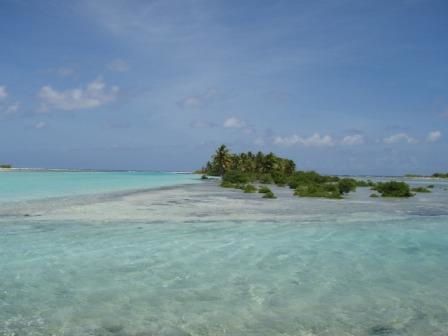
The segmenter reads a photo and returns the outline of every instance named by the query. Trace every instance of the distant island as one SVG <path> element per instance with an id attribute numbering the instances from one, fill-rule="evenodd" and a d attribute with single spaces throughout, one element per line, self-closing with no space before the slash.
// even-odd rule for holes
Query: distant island
<path id="1" fill-rule="evenodd" d="M 435 173 L 430 177 L 439 178 L 448 178 L 448 173 Z"/>
<path id="2" fill-rule="evenodd" d="M 322 175 L 314 171 L 304 171 L 296 170 L 296 163 L 290 159 L 280 157 L 271 152 L 267 154 L 260 152 L 255 153 L 249 152 L 234 154 L 225 145 L 221 145 L 215 152 L 211 159 L 197 173 L 203 174 L 201 179 L 208 179 L 208 175 L 221 177 L 221 186 L 225 188 L 232 188 L 239 189 L 247 193 L 253 193 L 258 192 L 263 194 L 263 198 L 277 198 L 267 185 L 287 186 L 294 191 L 294 195 L 301 197 L 314 197 L 334 199 L 342 199 L 346 194 L 355 191 L 357 187 L 370 187 L 374 192 L 371 197 L 411 197 L 416 195 L 412 192 L 431 192 L 428 188 L 417 188 L 411 189 L 407 183 L 396 181 L 380 182 L 376 183 L 370 180 L 362 180 L 351 178 L 341 178 L 337 176 Z"/>
<path id="3" fill-rule="evenodd" d="M 442 173 L 438 172 L 431 175 L 427 175 L 411 174 L 406 174 L 405 177 L 416 178 L 448 178 L 448 173 Z"/>
<path id="4" fill-rule="evenodd" d="M 12 167 L 12 165 L 10 164 L 0 164 L 0 168 L 3 169 L 11 169 Z"/>

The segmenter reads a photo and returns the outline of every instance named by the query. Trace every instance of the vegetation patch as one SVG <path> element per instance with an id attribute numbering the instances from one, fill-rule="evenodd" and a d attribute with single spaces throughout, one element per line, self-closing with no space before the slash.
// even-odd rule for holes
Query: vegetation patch
<path id="1" fill-rule="evenodd" d="M 221 187 L 226 188 L 235 188 L 236 186 L 236 184 L 234 183 L 223 181 L 222 181 L 220 185 Z"/>
<path id="2" fill-rule="evenodd" d="M 448 173 L 434 173 L 432 176 L 432 177 L 437 178 L 448 178 Z"/>
<path id="3" fill-rule="evenodd" d="M 405 177 L 416 178 L 432 177 L 435 178 L 448 178 L 448 172 L 444 173 L 440 172 L 436 172 L 430 176 L 425 175 L 411 174 L 406 174 Z"/>
<path id="4" fill-rule="evenodd" d="M 340 195 L 344 194 L 348 194 L 349 192 L 356 191 L 357 185 L 358 187 L 358 183 L 355 179 L 349 178 L 342 178 L 344 179 L 340 179 L 337 183 Z"/>
<path id="5" fill-rule="evenodd" d="M 372 187 L 376 184 L 372 181 L 370 180 L 364 181 L 366 180 L 355 180 L 356 182 L 357 187 Z"/>
<path id="6" fill-rule="evenodd" d="M 222 181 L 225 182 L 239 184 L 245 184 L 249 182 L 253 181 L 253 179 L 249 174 L 239 171 L 235 170 L 231 170 L 224 173 L 222 177 Z"/>
<path id="7" fill-rule="evenodd" d="M 260 188 L 259 186 L 258 192 L 261 193 L 267 193 L 272 192 L 271 189 L 266 186 L 261 186 Z"/>
<path id="8" fill-rule="evenodd" d="M 282 187 L 287 185 L 294 190 L 295 195 L 303 197 L 319 197 L 335 199 L 339 199 L 343 196 L 351 192 L 355 191 L 357 187 L 366 187 L 375 185 L 371 180 L 366 181 L 349 178 L 340 178 L 336 176 L 330 176 L 322 175 L 314 171 L 296 171 L 296 165 L 294 161 L 286 158 L 279 157 L 272 153 L 265 154 L 261 152 L 255 154 L 251 152 L 236 154 L 231 153 L 225 145 L 221 145 L 216 151 L 212 158 L 198 173 L 205 174 L 202 176 L 222 176 L 221 186 L 227 188 L 236 188 L 248 193 L 256 192 L 252 183 L 269 184 L 275 184 Z M 259 188 L 259 192 L 265 194 L 274 193 L 268 188 L 263 186 Z"/>
<path id="9" fill-rule="evenodd" d="M 249 152 L 237 154 L 231 153 L 225 145 L 221 145 L 216 151 L 211 160 L 207 162 L 205 166 L 200 171 L 201 173 L 213 176 L 222 176 L 231 171 L 246 175 L 252 179 L 271 183 L 271 181 L 276 179 L 279 181 L 284 180 L 284 178 L 293 174 L 296 168 L 294 161 L 289 159 L 279 157 L 272 153 L 265 154 L 261 152 L 255 154 L 249 151 Z"/>
<path id="10" fill-rule="evenodd" d="M 334 176 L 329 176 L 321 175 L 316 172 L 312 171 L 296 171 L 290 178 L 288 184 L 291 189 L 296 189 L 299 185 L 318 184 L 323 184 L 333 182 L 338 182 L 341 178 Z"/>
<path id="11" fill-rule="evenodd" d="M 411 189 L 412 192 L 423 193 L 431 193 L 431 190 L 427 188 L 423 187 L 416 187 Z"/>
<path id="12" fill-rule="evenodd" d="M 274 181 L 271 175 L 269 174 L 261 174 L 258 179 L 260 183 L 265 184 L 270 184 L 274 183 Z"/>
<path id="13" fill-rule="evenodd" d="M 390 182 L 379 182 L 371 189 L 376 191 L 381 194 L 382 197 L 403 197 L 405 198 L 414 196 L 408 184 L 404 182 L 392 181 L 388 181 Z"/>
<path id="14" fill-rule="evenodd" d="M 271 191 L 264 193 L 265 194 L 261 197 L 263 198 L 270 199 L 275 199 L 276 197 L 272 191 Z"/>
<path id="15" fill-rule="evenodd" d="M 244 193 L 254 193 L 258 190 L 257 189 L 254 185 L 250 184 L 247 184 L 244 188 Z"/>
<path id="16" fill-rule="evenodd" d="M 338 199 L 342 198 L 338 185 L 333 183 L 329 183 L 321 184 L 312 183 L 308 184 L 299 185 L 296 189 L 294 193 L 296 196 L 305 197 L 318 197 L 323 198 Z"/>

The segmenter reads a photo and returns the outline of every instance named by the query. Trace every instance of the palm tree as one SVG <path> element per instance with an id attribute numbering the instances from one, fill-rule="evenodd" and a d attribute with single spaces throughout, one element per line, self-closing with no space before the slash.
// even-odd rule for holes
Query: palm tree
<path id="1" fill-rule="evenodd" d="M 256 169 L 257 173 L 263 173 L 263 167 L 264 155 L 260 150 L 256 155 L 255 159 L 256 165 Z"/>
<path id="2" fill-rule="evenodd" d="M 216 169 L 217 174 L 221 176 L 231 167 L 232 163 L 232 158 L 229 152 L 229 151 L 225 145 L 221 145 L 217 150 L 213 158 L 213 164 Z"/>
<path id="3" fill-rule="evenodd" d="M 290 175 L 291 175 L 295 172 L 296 168 L 295 162 L 292 160 L 287 159 L 286 161 L 285 170 L 285 174 Z"/>
<path id="4" fill-rule="evenodd" d="M 265 156 L 263 162 L 263 172 L 268 173 L 270 173 L 277 168 L 277 159 L 273 153 L 271 152 Z"/>

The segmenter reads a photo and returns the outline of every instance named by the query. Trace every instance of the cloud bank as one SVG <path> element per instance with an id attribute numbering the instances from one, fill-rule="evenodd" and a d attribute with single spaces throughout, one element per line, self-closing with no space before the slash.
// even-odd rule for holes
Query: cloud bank
<path id="1" fill-rule="evenodd" d="M 346 145 L 361 145 L 365 143 L 364 136 L 360 134 L 356 134 L 354 135 L 350 135 L 346 136 L 341 140 L 341 144 Z"/>
<path id="2" fill-rule="evenodd" d="M 302 137 L 298 135 L 294 135 L 287 137 L 282 137 L 278 136 L 274 138 L 273 143 L 277 145 L 290 146 L 296 145 L 309 147 L 313 146 L 318 147 L 322 147 L 333 146 L 335 143 L 332 137 L 328 135 L 323 135 L 322 137 L 319 133 L 315 133 L 308 137 Z"/>
<path id="3" fill-rule="evenodd" d="M 247 124 L 243 121 L 235 117 L 230 117 L 224 121 L 223 126 L 225 128 L 244 128 L 246 125 Z"/>
<path id="4" fill-rule="evenodd" d="M 111 102 L 115 100 L 120 88 L 116 86 L 112 86 L 109 89 L 102 79 L 96 79 L 90 83 L 84 88 L 68 89 L 70 90 L 60 91 L 54 89 L 50 86 L 45 86 L 41 88 L 38 94 L 38 97 L 42 103 L 41 108 L 42 111 L 57 110 L 61 110 L 68 111 L 93 108 L 101 106 Z"/>
<path id="5" fill-rule="evenodd" d="M 392 135 L 383 139 L 383 141 L 385 144 L 389 144 L 402 143 L 415 144 L 419 141 L 405 133 L 398 133 L 393 135 Z"/>

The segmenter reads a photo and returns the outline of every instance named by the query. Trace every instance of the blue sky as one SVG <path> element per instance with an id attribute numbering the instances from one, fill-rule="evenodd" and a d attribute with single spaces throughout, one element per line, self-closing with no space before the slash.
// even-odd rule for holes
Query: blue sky
<path id="1" fill-rule="evenodd" d="M 248 1 L 181 0 L 145 1 L 44 1 L 1 0 L 0 6 L 0 160 L 18 166 L 127 169 L 188 170 L 200 166 L 220 143 L 225 143 L 234 151 L 270 151 L 293 158 L 300 169 L 314 169 L 324 173 L 351 174 L 379 174 L 428 173 L 448 170 L 448 2 L 444 0 L 360 1 Z"/>

